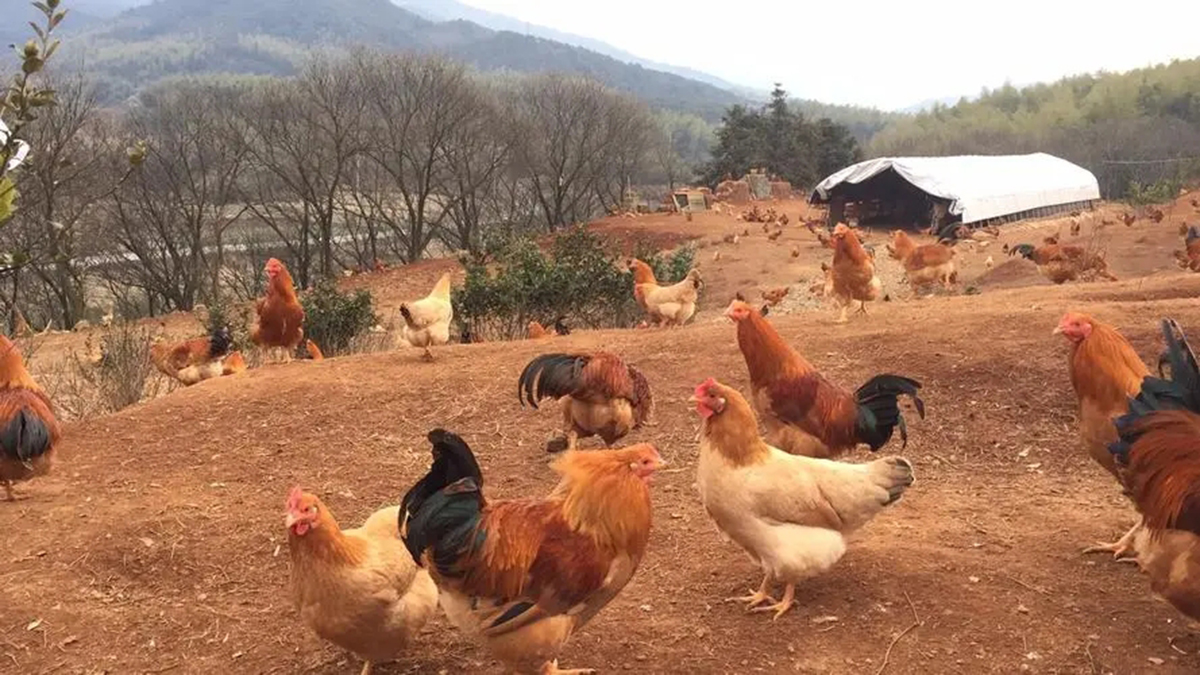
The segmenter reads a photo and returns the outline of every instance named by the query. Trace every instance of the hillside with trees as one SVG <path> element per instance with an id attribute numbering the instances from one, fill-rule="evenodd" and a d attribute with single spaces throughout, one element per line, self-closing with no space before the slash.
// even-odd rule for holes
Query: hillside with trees
<path id="1" fill-rule="evenodd" d="M 384 0 L 262 0 L 250 3 L 237 0 L 159 0 L 108 19 L 65 24 L 70 40 L 64 44 L 60 64 L 81 64 L 100 85 L 101 100 L 111 102 L 127 99 L 144 87 L 171 77 L 202 74 L 243 75 L 295 75 L 315 51 L 345 54 L 357 47 L 439 54 L 486 72 L 509 71 L 526 74 L 553 71 L 586 76 L 616 89 L 636 95 L 652 105 L 693 113 L 715 122 L 726 107 L 742 100 L 737 94 L 706 83 L 624 62 L 575 46 L 511 32 L 495 31 L 464 20 L 433 22 Z M 13 17 L 29 13 L 27 2 L 24 8 L 13 8 Z"/>
<path id="2" fill-rule="evenodd" d="M 788 100 L 787 92 L 777 83 L 769 103 L 759 110 L 736 104 L 727 111 L 716 134 L 716 141 L 711 160 L 700 170 L 700 180 L 711 186 L 728 177 L 742 177 L 749 169 L 762 167 L 799 187 L 809 187 L 826 175 L 862 159 L 862 152 L 855 137 L 847 127 L 827 117 L 812 119 Z"/>
<path id="3" fill-rule="evenodd" d="M 996 154 L 1044 151 L 1067 158 L 1095 172 L 1103 195 L 1110 198 L 1164 198 L 1175 194 L 1181 181 L 1200 174 L 1200 99 L 1200 58 L 1121 73 L 1104 73 L 1075 76 L 1019 89 L 1011 86 L 983 92 L 978 99 L 935 108 L 927 112 L 897 119 L 873 138 L 868 149 L 873 156 L 908 155 Z"/>

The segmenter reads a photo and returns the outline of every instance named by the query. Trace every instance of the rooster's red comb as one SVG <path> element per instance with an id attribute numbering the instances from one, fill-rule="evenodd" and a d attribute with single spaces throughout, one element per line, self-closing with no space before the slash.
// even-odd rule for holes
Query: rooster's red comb
<path id="1" fill-rule="evenodd" d="M 709 377 L 704 382 L 697 386 L 694 392 L 695 396 L 700 397 L 705 396 L 710 387 L 715 386 L 717 383 L 713 377 Z"/>
<path id="2" fill-rule="evenodd" d="M 295 486 L 289 491 L 286 504 L 287 509 L 293 510 L 298 509 L 303 492 L 299 486 Z"/>

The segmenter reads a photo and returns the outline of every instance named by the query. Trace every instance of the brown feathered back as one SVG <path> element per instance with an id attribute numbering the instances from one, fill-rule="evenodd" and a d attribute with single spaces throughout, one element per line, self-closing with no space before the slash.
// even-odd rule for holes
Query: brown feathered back
<path id="1" fill-rule="evenodd" d="M 1156 412 L 1135 422 L 1132 431 L 1139 436 L 1130 449 L 1128 466 L 1123 472 L 1124 481 L 1131 496 L 1145 518 L 1146 526 L 1156 532 L 1166 529 L 1181 529 L 1200 535 L 1200 416 L 1188 411 L 1169 410 Z"/>

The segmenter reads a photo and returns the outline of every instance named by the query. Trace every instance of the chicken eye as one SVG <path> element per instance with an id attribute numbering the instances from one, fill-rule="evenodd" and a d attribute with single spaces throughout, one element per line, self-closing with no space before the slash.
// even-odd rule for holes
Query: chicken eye
<path id="1" fill-rule="evenodd" d="M 307 508 L 307 512 L 311 514 L 316 514 L 317 512 L 317 506 L 313 505 Z"/>

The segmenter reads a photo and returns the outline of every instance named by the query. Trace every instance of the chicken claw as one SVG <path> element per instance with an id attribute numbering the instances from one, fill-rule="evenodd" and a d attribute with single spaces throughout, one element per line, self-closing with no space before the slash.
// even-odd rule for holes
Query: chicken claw
<path id="1" fill-rule="evenodd" d="M 12 485 L 10 481 L 4 481 L 3 485 L 6 495 L 6 499 L 10 502 L 14 502 L 19 499 L 16 495 Z"/>
<path id="2" fill-rule="evenodd" d="M 767 606 L 754 607 L 749 610 L 753 612 L 761 612 L 774 611 L 775 613 L 771 620 L 776 620 L 793 607 L 795 590 L 793 584 L 787 584 L 783 598 L 775 604 Z"/>
<path id="3" fill-rule="evenodd" d="M 1114 558 L 1119 562 L 1137 562 L 1136 558 L 1136 554 L 1133 547 L 1133 541 L 1136 534 L 1142 526 L 1142 522 L 1139 521 L 1124 535 L 1117 542 L 1111 543 L 1098 543 L 1083 550 L 1083 554 L 1099 553 L 1103 552 L 1112 553 Z M 1133 558 L 1130 554 L 1135 554 Z"/>
<path id="4" fill-rule="evenodd" d="M 557 659 L 546 662 L 539 671 L 539 675 L 593 675 L 598 672 L 594 669 L 559 669 Z"/>
<path id="5" fill-rule="evenodd" d="M 769 595 L 767 591 L 770 581 L 770 576 L 764 576 L 763 582 L 758 590 L 752 590 L 745 596 L 726 598 L 725 602 L 738 602 L 747 603 L 747 611 L 752 611 L 757 607 L 765 602 L 777 603 L 778 601 Z"/>

